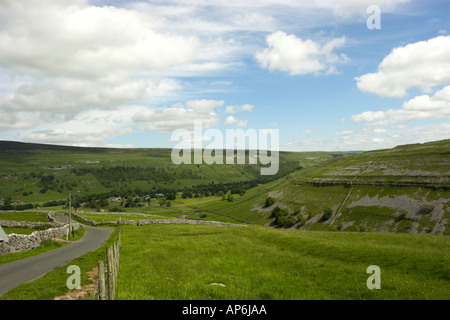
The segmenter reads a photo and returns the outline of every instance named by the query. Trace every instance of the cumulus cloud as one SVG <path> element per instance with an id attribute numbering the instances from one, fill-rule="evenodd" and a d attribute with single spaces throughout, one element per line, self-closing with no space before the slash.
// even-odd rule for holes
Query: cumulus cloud
<path id="1" fill-rule="evenodd" d="M 5 110 L 12 111 L 45 111 L 65 113 L 81 112 L 86 109 L 117 106 L 129 101 L 137 99 L 144 94 L 149 85 L 145 80 L 140 80 L 127 82 L 115 79 L 107 78 L 101 80 L 71 79 L 66 78 L 62 79 L 33 82 L 24 85 L 18 88 L 15 92 L 9 93 L 0 98 L 0 107 Z"/>
<path id="2" fill-rule="evenodd" d="M 337 151 L 372 150 L 382 148 L 391 148 L 399 145 L 417 143 L 421 143 L 446 139 L 450 136 L 450 123 L 444 123 L 411 127 L 406 130 L 397 126 L 390 126 L 382 132 L 369 127 L 358 129 L 354 129 L 352 136 L 344 135 L 339 135 L 332 137 L 319 137 L 316 139 L 299 139 L 291 140 L 283 146 L 283 150 L 290 151 Z"/>
<path id="3" fill-rule="evenodd" d="M 369 111 L 358 114 L 352 116 L 352 120 L 356 122 L 365 122 L 373 124 L 389 124 L 413 120 L 435 119 L 448 118 L 450 117 L 450 86 L 446 86 L 441 90 L 437 92 L 432 96 L 426 95 L 417 96 L 414 98 L 404 102 L 401 109 L 389 109 L 385 111 Z"/>
<path id="4" fill-rule="evenodd" d="M 221 100 L 192 100 L 183 104 L 179 103 L 170 107 L 152 108 L 147 107 L 135 113 L 132 120 L 145 130 L 156 130 L 163 133 L 170 133 L 177 129 L 183 129 L 192 130 L 194 126 L 194 121 L 202 121 L 203 129 L 217 125 L 220 117 L 215 109 L 222 106 L 225 103 Z"/>
<path id="5" fill-rule="evenodd" d="M 192 60 L 199 43 L 197 38 L 164 33 L 156 31 L 162 22 L 157 18 L 146 13 L 107 6 L 101 7 L 89 6 L 86 1 L 27 1 L 5 0 L 0 4 L 0 16 L 2 20 L 2 31 L 0 35 L 0 62 L 14 69 L 34 76 L 101 78 L 112 73 L 123 74 L 145 70 L 160 70 L 186 63 Z"/>
<path id="6" fill-rule="evenodd" d="M 336 132 L 335 135 L 350 135 L 354 133 L 354 131 L 352 130 L 342 130 L 344 131 Z"/>
<path id="7" fill-rule="evenodd" d="M 335 64 L 347 61 L 348 57 L 344 54 L 337 55 L 334 50 L 341 47 L 345 44 L 345 37 L 337 38 L 333 39 L 322 46 L 322 45 L 309 39 L 304 40 L 293 34 L 289 35 L 282 31 L 278 31 L 267 36 L 266 40 L 268 47 L 262 51 L 258 51 L 255 56 L 261 67 L 273 71 L 281 71 L 289 73 L 291 75 L 317 74 L 320 72 L 324 72 L 328 74 L 336 72 Z"/>
<path id="8" fill-rule="evenodd" d="M 121 136 L 133 133 L 132 124 L 132 115 L 143 108 L 132 106 L 130 107 L 123 107 L 113 110 L 90 110 L 79 113 L 71 119 L 67 120 L 54 121 L 51 123 L 42 123 L 35 129 L 23 134 L 22 139 L 31 142 L 38 142 L 64 144 L 79 145 L 82 143 L 86 145 L 91 145 L 105 141 L 118 135 Z"/>
<path id="9" fill-rule="evenodd" d="M 226 125 L 231 125 L 236 123 L 237 121 L 238 123 L 238 119 L 236 119 L 236 118 L 232 116 L 228 116 L 225 121 L 224 124 L 224 125 L 228 126 Z"/>
<path id="10" fill-rule="evenodd" d="M 33 127 L 37 125 L 41 122 L 36 114 L 32 113 L 20 112 L 13 112 L 15 113 L 8 112 L 4 112 L 0 110 L 0 130 L 4 131 L 11 130 L 17 130 L 28 129 Z"/>
<path id="11" fill-rule="evenodd" d="M 247 104 L 245 104 L 241 106 L 227 106 L 225 110 L 225 113 L 229 113 L 230 114 L 247 111 L 251 111 L 253 110 L 255 106 L 253 105 Z"/>
<path id="12" fill-rule="evenodd" d="M 355 14 L 364 14 L 369 1 L 344 0 L 337 2 L 333 0 L 297 1 L 293 0 L 249 2 L 221 0 L 212 2 L 200 0 L 196 2 L 181 0 L 150 2 L 146 1 L 118 2 L 77 0 L 1 0 L 0 5 L 0 67 L 2 71 L 0 102 L 0 130 L 22 130 L 20 137 L 35 141 L 89 145 L 110 139 L 116 135 L 130 134 L 136 124 L 142 129 L 169 132 L 178 127 L 191 127 L 193 120 L 202 120 L 205 126 L 214 126 L 220 122 L 219 108 L 224 104 L 219 100 L 196 100 L 200 93 L 211 92 L 211 85 L 198 85 L 174 78 L 210 74 L 243 66 L 243 61 L 258 50 L 258 41 L 248 41 L 250 34 L 261 32 L 273 33 L 288 26 L 286 16 L 290 16 L 294 7 L 302 17 L 310 15 L 315 19 L 324 12 L 343 17 Z M 338 73 L 337 65 L 347 60 L 346 56 L 335 52 L 345 44 L 345 38 L 337 38 L 322 44 L 281 33 L 276 35 L 281 39 L 260 53 L 264 56 L 276 53 L 287 42 L 291 41 L 311 66 L 310 70 L 295 58 L 281 54 L 283 62 L 278 65 L 266 56 L 267 67 L 291 73 L 302 72 L 320 74 Z M 147 107 L 153 105 L 179 100 L 181 90 L 197 95 L 180 101 L 193 100 L 168 107 Z M 384 13 L 388 7 L 395 9 L 403 0 L 370 0 L 371 4 L 382 4 Z M 226 108 L 229 114 L 253 110 L 254 106 L 250 104 Z M 233 118 L 232 126 L 246 126 L 249 121 Z M 8 77 L 21 79 L 6 83 Z M 291 58 L 294 63 L 291 70 L 288 66 Z"/>
<path id="13" fill-rule="evenodd" d="M 248 120 L 241 120 L 235 125 L 238 127 L 247 127 L 248 123 Z"/>
<path id="14" fill-rule="evenodd" d="M 181 87 L 180 81 L 159 75 L 154 75 L 192 62 L 200 44 L 198 37 L 164 31 L 164 20 L 151 13 L 110 6 L 93 6 L 84 0 L 37 1 L 29 0 L 6 0 L 0 2 L 0 65 L 5 72 L 24 80 L 15 87 L 3 84 L 8 90 L 2 92 L 0 99 L 1 131 L 35 129 L 25 137 L 31 141 L 53 142 L 102 141 L 114 134 L 122 135 L 127 133 L 121 129 L 111 130 L 106 127 L 113 125 L 107 120 L 122 112 L 119 107 L 133 103 L 157 103 L 172 97 Z M 89 129 L 77 119 L 88 115 L 93 117 L 103 110 L 107 112 L 97 117 Z M 50 122 L 53 128 L 48 128 Z"/>
<path id="15" fill-rule="evenodd" d="M 398 98 L 406 96 L 408 88 L 418 87 L 426 93 L 430 93 L 433 87 L 450 83 L 450 49 L 450 36 L 440 36 L 429 40 L 417 42 L 401 47 L 395 48 L 380 64 L 376 73 L 369 73 L 356 78 L 358 88 L 363 91 L 374 93 L 381 96 Z"/>

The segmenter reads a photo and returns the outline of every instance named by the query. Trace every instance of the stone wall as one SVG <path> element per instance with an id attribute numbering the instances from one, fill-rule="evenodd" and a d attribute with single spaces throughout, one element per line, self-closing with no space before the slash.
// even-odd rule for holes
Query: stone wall
<path id="1" fill-rule="evenodd" d="M 61 225 L 61 223 L 57 222 L 36 222 L 20 221 L 4 220 L 0 220 L 0 226 L 5 227 L 17 227 L 28 228 L 32 228 L 40 226 L 54 227 L 54 228 L 62 226 Z"/>
<path id="2" fill-rule="evenodd" d="M 52 228 L 40 231 L 36 231 L 29 235 L 15 234 L 13 233 L 8 235 L 9 241 L 4 243 L 0 243 L 0 255 L 5 254 L 24 251 L 33 249 L 37 247 L 44 241 L 54 238 L 65 238 L 70 226 L 66 225 L 61 227 L 56 228 Z M 80 225 L 79 223 L 73 223 L 73 229 L 75 230 L 79 229 Z"/>
<path id="3" fill-rule="evenodd" d="M 238 227 L 247 227 L 247 225 L 241 224 L 237 224 L 214 221 L 194 220 L 190 220 L 162 219 L 156 219 L 154 220 L 140 220 L 137 225 L 139 226 L 149 224 L 203 224 L 219 226 Z"/>
<path id="4" fill-rule="evenodd" d="M 75 213 L 72 213 L 72 216 L 76 217 L 75 218 L 80 220 L 83 221 L 83 222 L 93 226 L 105 225 L 112 224 L 119 224 L 119 222 L 117 221 L 116 221 L 96 222 L 96 221 L 88 219 L 79 215 Z M 121 226 L 127 224 L 136 225 L 136 221 L 134 220 L 125 220 L 120 222 Z"/>

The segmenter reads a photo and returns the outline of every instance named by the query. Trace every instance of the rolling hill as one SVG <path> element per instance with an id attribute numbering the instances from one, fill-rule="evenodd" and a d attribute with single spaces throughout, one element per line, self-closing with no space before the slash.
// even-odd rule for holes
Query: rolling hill
<path id="1" fill-rule="evenodd" d="M 295 216 L 295 228 L 313 230 L 404 232 L 442 234 L 450 234 L 447 224 L 450 217 L 450 140 L 401 146 L 391 149 L 366 152 L 348 157 L 335 158 L 314 166 L 296 171 L 260 199 L 258 205 L 253 205 L 251 210 L 260 215 L 266 223 L 274 222 L 271 213 L 276 206 L 284 208 L 286 216 Z M 264 196 L 275 198 L 275 203 L 269 207 L 264 207 Z"/>
<path id="2" fill-rule="evenodd" d="M 450 140 L 401 146 L 391 149 L 362 152 L 280 152 L 280 170 L 277 176 L 262 178 L 259 173 L 260 165 L 175 165 L 171 162 L 170 149 L 128 149 L 86 148 L 29 144 L 0 141 L 0 198 L 8 197 L 30 203 L 67 198 L 68 192 L 80 195 L 119 193 L 126 196 L 171 190 L 177 193 L 169 210 L 153 207 L 129 210 L 173 217 L 197 218 L 230 222 L 236 221 L 269 226 L 306 230 L 405 232 L 444 235 L 450 234 L 447 225 L 450 214 Z M 212 191 L 222 190 L 226 193 L 239 193 L 243 188 L 245 192 L 235 196 L 233 201 L 224 201 Z M 187 189 L 192 190 L 192 199 L 182 199 L 181 194 Z M 267 206 L 266 199 L 271 198 L 273 202 Z"/>
<path id="3" fill-rule="evenodd" d="M 280 164 L 278 173 L 274 176 L 260 176 L 260 169 L 263 165 L 236 164 L 224 165 L 215 164 L 211 165 L 203 164 L 190 165 L 186 164 L 174 165 L 171 159 L 171 149 L 134 149 L 92 148 L 36 144 L 8 141 L 0 141 L 0 198 L 8 198 L 32 203 L 66 198 L 69 193 L 81 195 L 109 193 L 125 195 L 155 193 L 171 190 L 180 191 L 191 186 L 224 184 L 224 188 L 229 190 L 234 187 L 245 188 L 275 180 L 297 169 L 351 153 L 314 152 L 304 153 L 280 152 Z"/>

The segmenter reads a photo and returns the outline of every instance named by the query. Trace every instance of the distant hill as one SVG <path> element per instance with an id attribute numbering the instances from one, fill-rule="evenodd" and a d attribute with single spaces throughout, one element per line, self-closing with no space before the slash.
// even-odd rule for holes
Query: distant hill
<path id="1" fill-rule="evenodd" d="M 276 176 L 261 176 L 260 169 L 263 165 L 235 164 L 226 165 L 188 164 L 174 165 L 171 158 L 172 149 L 164 148 L 102 148 L 80 147 L 27 143 L 10 141 L 0 141 L 0 198 L 10 198 L 26 202 L 46 201 L 66 198 L 68 193 L 76 193 L 82 195 L 106 193 L 139 194 L 167 191 L 181 192 L 185 188 L 202 185 L 225 184 L 224 189 L 246 188 L 274 180 L 303 167 L 319 163 L 348 153 L 325 152 L 311 153 L 280 152 L 280 166 Z"/>

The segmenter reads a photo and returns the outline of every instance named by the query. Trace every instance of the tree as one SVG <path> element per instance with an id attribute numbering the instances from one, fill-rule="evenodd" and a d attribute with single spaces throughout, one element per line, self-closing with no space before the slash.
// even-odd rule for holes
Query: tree
<path id="1" fill-rule="evenodd" d="M 324 212 L 320 220 L 322 222 L 326 221 L 326 220 L 330 219 L 331 216 L 333 212 L 334 211 L 330 208 L 326 208 L 324 211 Z"/>
<path id="2" fill-rule="evenodd" d="M 265 207 L 269 207 L 273 205 L 275 203 L 275 199 L 271 197 L 268 197 L 265 201 Z"/>

